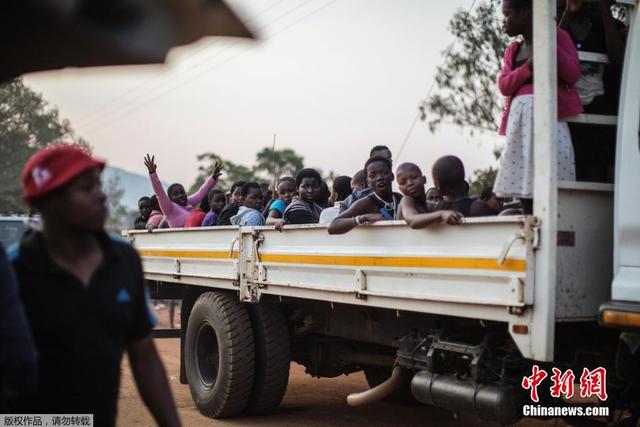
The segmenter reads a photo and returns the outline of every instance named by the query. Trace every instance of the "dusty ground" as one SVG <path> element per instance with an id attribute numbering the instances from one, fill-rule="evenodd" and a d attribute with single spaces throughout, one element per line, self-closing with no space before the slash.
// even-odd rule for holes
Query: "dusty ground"
<path id="1" fill-rule="evenodd" d="M 454 420 L 450 412 L 421 405 L 413 406 L 402 406 L 380 403 L 360 408 L 349 408 L 346 403 L 346 397 L 349 393 L 366 389 L 367 385 L 363 374 L 359 373 L 332 379 L 314 379 L 304 373 L 304 367 L 293 363 L 291 367 L 289 386 L 282 405 L 279 411 L 269 416 L 257 417 L 244 417 L 228 420 L 215 420 L 204 417 L 197 410 L 191 398 L 188 386 L 179 383 L 179 339 L 158 339 L 156 344 L 165 366 L 173 394 L 183 425 L 188 426 L 240 426 L 249 425 L 272 426 L 303 426 L 307 427 L 333 425 L 338 426 L 426 426 L 483 426 L 492 424 L 483 424 L 467 418 Z M 129 367 L 125 360 L 122 367 L 122 381 L 119 401 L 118 426 L 151 426 L 155 425 L 151 416 L 143 404 L 135 387 Z M 517 424 L 518 427 L 540 427 L 565 425 L 561 422 L 550 421 L 546 422 L 528 420 Z M 161 327 L 166 327 L 167 319 L 166 310 L 157 310 Z"/>

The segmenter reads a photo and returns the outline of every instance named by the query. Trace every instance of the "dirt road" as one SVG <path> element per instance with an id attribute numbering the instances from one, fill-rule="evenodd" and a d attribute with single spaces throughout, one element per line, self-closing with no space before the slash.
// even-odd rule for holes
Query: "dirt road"
<path id="1" fill-rule="evenodd" d="M 422 405 L 404 406 L 381 403 L 359 408 L 347 407 L 346 397 L 349 393 L 368 389 L 363 373 L 359 373 L 332 379 L 316 379 L 306 375 L 302 366 L 292 363 L 288 388 L 281 409 L 272 415 L 260 417 L 244 417 L 228 420 L 215 420 L 204 417 L 196 408 L 191 397 L 188 386 L 179 383 L 179 339 L 157 339 L 156 344 L 166 368 L 174 398 L 184 426 L 242 426 L 246 425 L 267 426 L 302 426 L 309 427 L 330 425 L 335 426 L 444 426 L 459 427 L 496 425 L 479 423 L 469 418 L 454 419 L 450 412 Z M 131 372 L 125 357 L 122 369 L 122 380 L 118 410 L 118 426 L 151 426 L 155 425 L 151 416 L 141 400 L 133 382 Z M 555 421 L 545 422 L 529 420 L 517 424 L 518 427 L 537 427 L 556 426 Z M 166 322 L 166 314 L 161 312 L 159 316 L 163 324 Z M 561 421 L 558 426 L 564 425 Z"/>

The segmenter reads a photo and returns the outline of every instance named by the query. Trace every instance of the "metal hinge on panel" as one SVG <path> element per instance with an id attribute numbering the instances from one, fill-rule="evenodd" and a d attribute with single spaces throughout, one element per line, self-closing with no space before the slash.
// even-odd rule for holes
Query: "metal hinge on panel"
<path id="1" fill-rule="evenodd" d="M 368 298 L 366 294 L 361 291 L 367 291 L 367 286 L 366 275 L 362 270 L 358 269 L 355 271 L 356 291 L 356 295 L 355 295 L 357 299 L 364 299 Z"/>

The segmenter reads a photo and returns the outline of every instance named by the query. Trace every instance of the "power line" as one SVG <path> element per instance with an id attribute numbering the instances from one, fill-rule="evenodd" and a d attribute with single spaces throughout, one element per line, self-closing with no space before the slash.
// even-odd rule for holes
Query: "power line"
<path id="1" fill-rule="evenodd" d="M 98 131 L 115 122 L 131 112 L 143 107 L 147 105 L 151 102 L 184 85 L 193 81 L 200 76 L 213 70 L 240 56 L 259 45 L 252 44 L 238 54 L 230 57 L 220 62 L 216 63 L 211 67 L 204 68 L 200 72 L 193 74 L 187 79 L 172 86 L 167 89 L 160 90 L 158 94 L 144 100 L 134 100 L 115 111 L 116 116 L 110 119 L 98 123 L 90 132 Z M 309 13 L 268 37 L 263 40 L 266 41 L 287 30 L 298 23 L 332 4 L 338 0 L 334 0 Z M 314 0 L 306 0 L 293 8 L 288 10 L 270 22 L 257 29 L 257 32 L 261 31 L 276 22 L 287 16 Z M 238 45 L 242 41 L 238 40 L 229 44 L 212 56 L 193 66 L 190 71 L 194 71 L 205 63 L 219 56 L 223 52 L 229 48 Z M 152 90 L 149 94 L 153 94 Z"/>
<path id="2" fill-rule="evenodd" d="M 418 111 L 406 135 L 397 152 L 396 156 L 396 161 L 400 159 L 400 157 L 404 150 L 406 146 L 421 115 L 420 111 Z M 447 50 L 444 56 L 440 67 L 443 66 L 446 61 L 451 53 L 455 44 L 459 41 L 459 36 L 456 37 Z M 421 104 L 425 102 L 430 96 L 432 92 L 435 87 L 436 81 L 435 76 L 431 85 L 425 97 L 422 97 Z M 473 9 L 475 5 L 477 0 L 473 0 L 469 8 L 467 13 L 470 13 Z"/>
<path id="3" fill-rule="evenodd" d="M 124 98 L 130 96 L 149 84 L 158 77 L 164 74 L 165 70 L 161 69 L 146 79 L 132 90 L 128 89 L 101 105 L 85 116 L 80 118 L 79 121 L 82 126 L 85 126 L 96 120 L 94 118 L 101 116 L 97 114 L 103 111 L 110 106 Z M 249 24 L 258 17 L 271 10 L 283 2 L 285 0 L 278 0 L 268 7 L 258 12 L 247 19 L 245 23 Z M 214 40 L 213 43 L 207 43 L 200 47 L 185 54 L 192 57 L 216 44 L 219 40 Z"/>

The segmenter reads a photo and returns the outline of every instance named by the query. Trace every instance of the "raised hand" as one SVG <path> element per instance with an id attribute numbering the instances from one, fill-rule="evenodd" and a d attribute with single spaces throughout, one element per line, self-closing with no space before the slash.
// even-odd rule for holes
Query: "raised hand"
<path id="1" fill-rule="evenodd" d="M 221 175 L 222 173 L 222 169 L 224 168 L 224 164 L 222 162 L 216 161 L 214 168 L 214 171 L 212 175 L 213 179 L 217 181 Z"/>
<path id="2" fill-rule="evenodd" d="M 144 163 L 148 170 L 149 174 L 156 172 L 157 166 L 155 162 L 155 155 L 153 156 L 149 156 L 151 155 L 147 154 L 144 159 Z"/>

